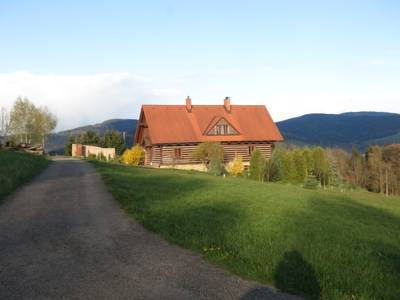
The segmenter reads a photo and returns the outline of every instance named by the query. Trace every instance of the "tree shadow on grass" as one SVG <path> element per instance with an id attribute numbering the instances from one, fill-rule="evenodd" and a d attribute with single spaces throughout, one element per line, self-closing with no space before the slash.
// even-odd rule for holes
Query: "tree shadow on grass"
<path id="1" fill-rule="evenodd" d="M 280 234 L 284 236 L 290 236 L 291 247 L 298 250 L 285 253 L 274 274 L 277 287 L 285 291 L 306 296 L 311 299 L 324 298 L 345 298 L 349 297 L 395 299 L 400 291 L 398 283 L 400 279 L 400 244 L 397 236 L 400 231 L 400 218 L 389 210 L 356 201 L 346 196 L 340 196 L 332 197 L 328 200 L 321 196 L 308 199 L 308 208 L 301 213 L 295 212 L 287 215 L 288 221 Z"/>
<path id="2" fill-rule="evenodd" d="M 320 299 L 321 288 L 316 276 L 314 268 L 306 261 L 298 251 L 294 250 L 285 253 L 282 260 L 277 267 L 274 275 L 276 283 L 276 287 L 281 290 L 284 291 L 298 294 L 299 292 L 303 295 L 307 295 L 309 299 Z"/>

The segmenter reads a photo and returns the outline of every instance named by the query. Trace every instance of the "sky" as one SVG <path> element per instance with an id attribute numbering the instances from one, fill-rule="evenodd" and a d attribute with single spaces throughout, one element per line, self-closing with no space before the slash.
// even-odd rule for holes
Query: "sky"
<path id="1" fill-rule="evenodd" d="M 226 96 L 231 97 L 232 104 L 265 104 L 275 121 L 310 113 L 339 113 L 353 111 L 384 111 L 400 113 L 400 1 L 336 1 L 151 1 L 36 1 L 0 0 L 0 107 L 9 108 L 18 96 L 25 96 L 37 105 L 49 107 L 58 117 L 57 131 L 98 122 L 113 118 L 137 118 L 142 104 L 184 104 L 186 96 L 190 96 L 194 104 L 221 104 Z"/>

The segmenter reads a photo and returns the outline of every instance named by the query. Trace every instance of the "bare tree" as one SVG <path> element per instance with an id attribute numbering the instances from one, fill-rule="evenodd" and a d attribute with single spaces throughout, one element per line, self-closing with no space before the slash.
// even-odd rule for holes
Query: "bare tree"
<path id="1" fill-rule="evenodd" d="M 2 107 L 0 111 L 0 145 L 1 143 L 2 138 L 4 141 L 7 140 L 8 133 L 9 127 L 9 115 L 6 109 L 7 108 Z"/>
<path id="2" fill-rule="evenodd" d="M 22 143 L 24 142 L 28 144 L 34 142 L 41 143 L 44 149 L 46 137 L 57 125 L 57 118 L 51 113 L 47 107 L 37 107 L 26 98 L 19 97 L 15 102 L 10 113 L 9 126 L 11 134 Z"/>
<path id="3" fill-rule="evenodd" d="M 16 137 L 14 138 L 19 138 L 20 143 L 29 143 L 31 142 L 34 125 L 33 123 L 34 119 L 35 106 L 26 98 L 18 97 L 13 106 L 10 112 L 10 129 L 11 133 Z"/>
<path id="4" fill-rule="evenodd" d="M 7 111 L 6 108 L 2 107 L 0 113 L 0 135 L 3 136 L 7 136 L 8 129 L 9 125 L 9 116 Z"/>

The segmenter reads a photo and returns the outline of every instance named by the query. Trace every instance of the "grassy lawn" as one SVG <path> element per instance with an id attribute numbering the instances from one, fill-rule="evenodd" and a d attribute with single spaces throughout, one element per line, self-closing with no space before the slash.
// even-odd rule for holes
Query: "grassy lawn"
<path id="1" fill-rule="evenodd" d="M 95 162 L 96 167 L 103 177 L 108 188 L 124 209 L 147 228 L 172 242 L 200 253 L 209 260 L 243 277 L 273 285 L 282 290 L 312 299 L 399 299 L 400 291 L 400 198 L 382 196 L 366 192 L 353 192 L 315 191 L 289 185 L 259 183 L 244 179 L 220 178 L 188 171 L 144 169 Z"/>
<path id="2" fill-rule="evenodd" d="M 19 186 L 32 178 L 39 173 L 49 165 L 50 161 L 44 157 L 31 154 L 15 152 L 0 150 L 0 201 L 8 194 L 15 190 Z"/>

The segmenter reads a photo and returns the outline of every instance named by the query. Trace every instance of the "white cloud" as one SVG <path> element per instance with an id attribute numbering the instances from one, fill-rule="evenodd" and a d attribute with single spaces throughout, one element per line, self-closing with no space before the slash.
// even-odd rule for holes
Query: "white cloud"
<path id="1" fill-rule="evenodd" d="M 360 85 L 357 81 L 349 83 L 334 76 L 317 80 L 297 74 L 270 72 L 274 75 L 259 73 L 253 77 L 247 74 L 230 78 L 220 75 L 215 76 L 190 74 L 179 76 L 161 76 L 157 78 L 147 78 L 128 73 L 111 73 L 87 75 L 44 75 L 27 72 L 16 72 L 18 73 L 0 74 L 0 105 L 9 108 L 19 95 L 26 96 L 37 105 L 46 105 L 58 116 L 59 124 L 57 130 L 61 130 L 103 121 L 110 118 L 138 118 L 140 107 L 143 103 L 162 104 L 183 104 L 186 96 L 191 95 L 194 104 L 222 104 L 224 96 L 231 96 L 233 104 L 265 104 L 276 121 L 309 113 L 339 113 L 347 111 L 387 111 L 400 113 L 400 90 L 395 81 L 375 81 L 371 84 Z"/>
<path id="2" fill-rule="evenodd" d="M 44 75 L 27 72 L 18 72 L 7 74 L 0 74 L 0 105 L 9 108 L 18 96 L 26 96 L 37 105 L 46 105 L 57 115 L 59 122 L 57 130 L 61 130 L 102 121 L 111 118 L 138 118 L 141 103 L 152 102 L 158 103 L 171 101 L 178 97 L 183 99 L 183 93 L 178 89 L 166 88 L 158 85 L 150 79 L 128 73 L 111 73 L 88 75 L 56 75 L 48 74 Z"/>

